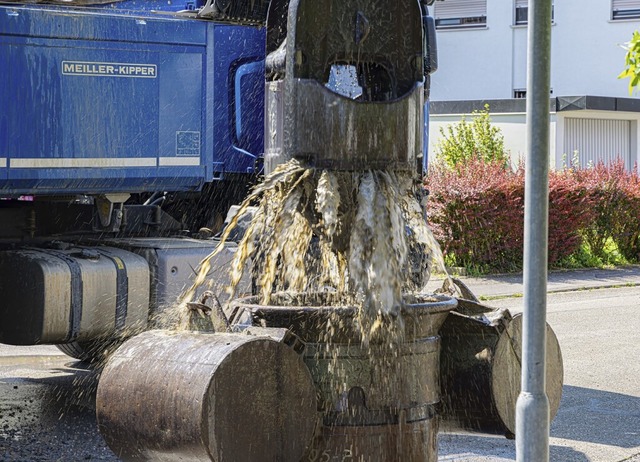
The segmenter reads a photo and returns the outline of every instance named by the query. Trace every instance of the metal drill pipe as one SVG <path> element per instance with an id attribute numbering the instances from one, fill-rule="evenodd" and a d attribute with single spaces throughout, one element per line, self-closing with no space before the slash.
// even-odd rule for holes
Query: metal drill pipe
<path id="1" fill-rule="evenodd" d="M 527 148 L 525 198 L 524 261 L 524 306 L 523 329 L 522 384 L 516 408 L 516 461 L 521 462 L 547 462 L 549 458 L 549 403 L 545 390 L 547 269 L 548 253 L 548 183 L 549 161 L 549 106 L 550 84 L 551 0 L 529 0 L 529 7 L 527 102 Z"/>

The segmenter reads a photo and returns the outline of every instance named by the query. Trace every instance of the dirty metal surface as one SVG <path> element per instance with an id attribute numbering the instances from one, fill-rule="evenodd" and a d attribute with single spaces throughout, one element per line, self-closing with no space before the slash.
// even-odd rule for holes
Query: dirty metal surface
<path id="1" fill-rule="evenodd" d="M 234 301 L 238 313 L 249 311 L 255 324 L 272 327 L 287 327 L 307 341 L 304 357 L 313 377 L 319 397 L 318 411 L 322 413 L 322 425 L 317 428 L 310 451 L 303 460 L 310 461 L 366 460 L 372 462 L 384 462 L 394 460 L 421 460 L 432 462 L 437 460 L 436 436 L 438 429 L 436 406 L 440 399 L 439 378 L 440 339 L 437 331 L 451 309 L 456 307 L 455 298 L 440 296 L 407 296 L 402 311 L 405 329 L 403 340 L 391 350 L 386 342 L 364 345 L 360 343 L 360 332 L 355 328 L 356 310 L 352 307 L 341 305 L 327 293 L 312 294 L 276 294 L 272 299 L 274 305 L 266 306 L 257 305 L 258 298 L 250 297 Z"/>
<path id="2" fill-rule="evenodd" d="M 288 20 L 279 1 L 269 15 L 267 38 L 267 63 L 273 64 L 266 96 L 266 126 L 270 135 L 265 138 L 265 168 L 268 173 L 281 163 L 295 157 L 315 168 L 338 170 L 390 169 L 411 171 L 416 168 L 416 160 L 422 156 L 424 77 L 422 14 L 418 3 L 412 0 L 398 0 L 391 2 L 380 0 L 296 0 L 289 3 Z M 332 76 L 338 81 L 345 80 L 340 84 L 331 84 Z"/>
<path id="3" fill-rule="evenodd" d="M 637 462 L 640 458 L 640 389 L 638 385 L 640 378 L 640 345 L 637 340 L 640 323 L 638 308 L 640 300 L 640 287 L 621 287 L 550 294 L 548 300 L 548 321 L 556 335 L 562 350 L 564 370 L 564 383 L 559 411 L 551 424 L 550 447 L 550 460 L 562 462 Z M 501 436 L 459 431 L 442 424 L 439 439 L 441 461 L 472 462 L 507 462 L 515 460 L 515 443 Z M 597 275 L 602 277 L 602 284 L 606 287 L 622 270 L 550 273 L 552 282 L 560 277 L 565 281 L 571 278 L 577 282 L 573 287 L 590 284 Z M 522 298 L 516 297 L 490 301 L 496 308 L 507 308 L 514 314 L 522 309 Z M 474 287 L 474 292 L 481 296 L 498 290 L 505 293 L 507 285 L 493 282 Z M 629 271 L 631 282 L 637 281 L 637 273 Z"/>
<path id="4" fill-rule="evenodd" d="M 240 334 L 216 334 L 187 332 L 149 331 L 128 340 L 114 354 L 103 371 L 98 388 L 96 403 L 99 428 L 111 448 L 125 461 L 151 461 L 158 462 L 189 461 L 248 462 L 263 460 L 299 460 L 307 449 L 316 421 L 316 398 L 311 377 L 301 358 L 292 348 L 269 337 L 258 337 Z"/>
<path id="5" fill-rule="evenodd" d="M 515 433 L 515 403 L 520 392 L 522 337 L 522 315 L 518 314 L 512 317 L 509 311 L 497 310 L 484 316 L 464 316 L 454 312 L 447 318 L 440 332 L 443 346 L 440 361 L 443 395 L 443 413 L 448 420 L 447 425 L 505 435 L 512 438 Z M 546 389 L 550 404 L 550 416 L 552 421 L 558 410 L 562 394 L 563 376 L 563 363 L 559 343 L 551 327 L 547 324 L 547 376 Z"/>

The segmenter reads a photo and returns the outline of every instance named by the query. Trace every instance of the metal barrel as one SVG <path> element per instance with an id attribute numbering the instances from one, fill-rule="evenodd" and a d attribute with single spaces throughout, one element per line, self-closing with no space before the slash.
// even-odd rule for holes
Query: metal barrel
<path id="1" fill-rule="evenodd" d="M 512 316 L 506 309 L 477 316 L 469 316 L 454 312 L 448 316 L 441 329 L 442 344 L 440 364 L 443 396 L 442 407 L 445 429 L 461 428 L 504 435 L 511 439 L 515 434 L 516 426 L 515 414 L 516 402 L 520 392 L 521 377 L 522 327 L 522 314 Z M 547 323 L 546 344 L 547 370 L 546 390 L 550 404 L 550 418 L 555 417 L 560 404 L 563 380 L 563 364 L 559 343 L 551 327 Z"/>
<path id="2" fill-rule="evenodd" d="M 407 297 L 401 313 L 404 334 L 397 343 L 393 341 L 362 343 L 357 324 L 357 309 L 349 306 L 339 306 L 330 294 L 301 294 L 295 297 L 275 295 L 270 306 L 259 306 L 257 296 L 234 301 L 239 317 L 247 314 L 253 324 L 271 327 L 287 327 L 306 342 L 304 358 L 316 385 L 320 420 L 310 449 L 303 461 L 335 461 L 348 460 L 365 461 L 418 460 L 432 462 L 437 460 L 437 438 L 438 425 L 436 407 L 440 399 L 439 374 L 440 339 L 437 331 L 451 309 L 455 308 L 456 300 L 450 297 L 436 296 Z"/>
<path id="3" fill-rule="evenodd" d="M 292 348 L 271 338 L 236 334 L 211 334 L 187 332 L 149 331 L 128 340 L 114 354 L 103 371 L 98 386 L 96 402 L 98 426 L 109 447 L 124 461 L 215 461 L 220 462 L 297 461 L 302 458 L 311 440 L 316 422 L 316 401 L 314 385 L 309 372 L 302 359 Z"/>

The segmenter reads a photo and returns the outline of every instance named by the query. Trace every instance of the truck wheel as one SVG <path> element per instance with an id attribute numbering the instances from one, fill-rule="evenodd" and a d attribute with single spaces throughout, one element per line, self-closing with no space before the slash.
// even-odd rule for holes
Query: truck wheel
<path id="1" fill-rule="evenodd" d="M 98 340 L 80 342 L 76 341 L 69 343 L 56 345 L 58 349 L 67 355 L 75 359 L 92 364 L 97 364 L 106 360 L 119 344 L 120 342 L 99 340 Z"/>

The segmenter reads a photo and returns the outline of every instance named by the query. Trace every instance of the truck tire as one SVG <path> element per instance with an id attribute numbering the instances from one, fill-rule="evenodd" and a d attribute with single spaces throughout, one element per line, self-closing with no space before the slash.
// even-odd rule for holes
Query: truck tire
<path id="1" fill-rule="evenodd" d="M 56 345 L 58 349 L 67 355 L 77 360 L 91 364 L 97 364 L 105 361 L 118 346 L 118 342 L 101 340 L 94 340 L 81 342 L 76 341 L 69 343 Z"/>

